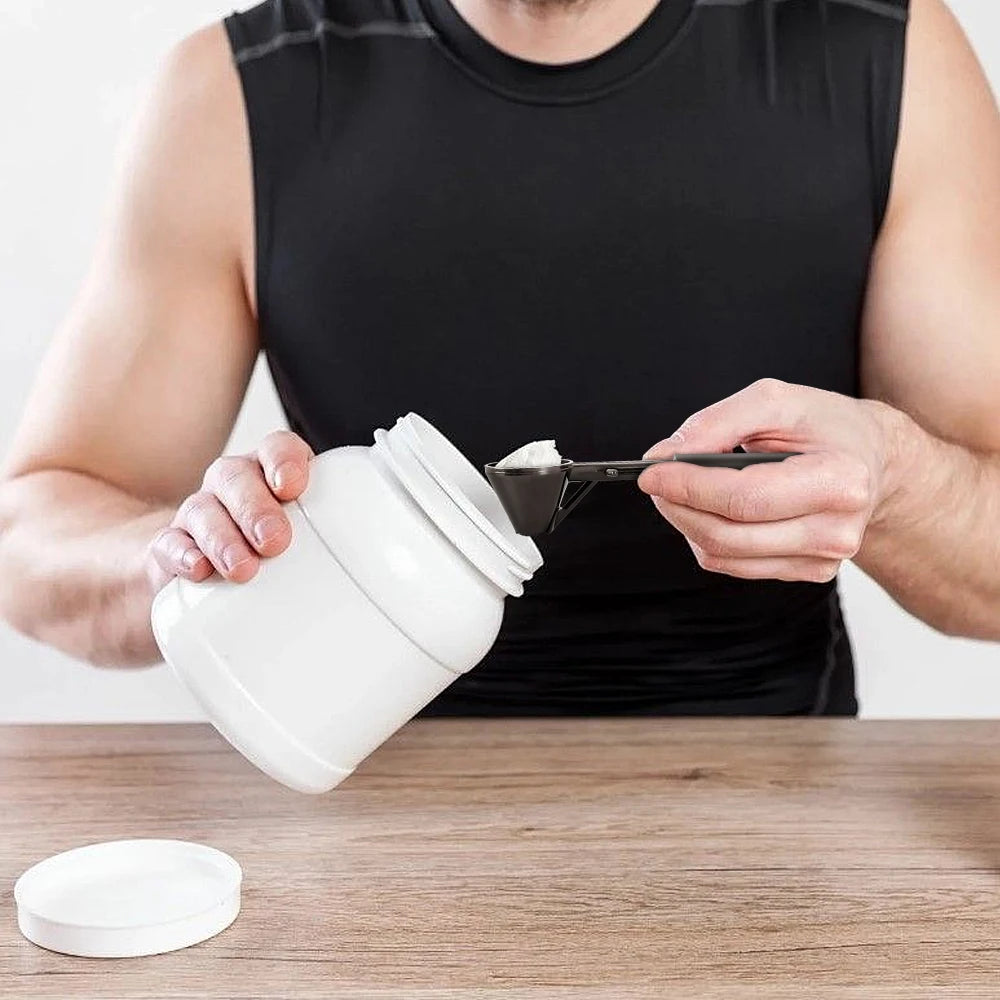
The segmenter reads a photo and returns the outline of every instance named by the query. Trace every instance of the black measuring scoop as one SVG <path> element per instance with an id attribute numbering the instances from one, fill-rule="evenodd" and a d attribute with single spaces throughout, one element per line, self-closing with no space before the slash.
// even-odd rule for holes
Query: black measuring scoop
<path id="1" fill-rule="evenodd" d="M 517 532 L 522 535 L 533 536 L 553 531 L 599 482 L 635 481 L 646 468 L 663 462 L 676 461 L 704 466 L 742 469 L 751 465 L 778 462 L 801 453 L 793 452 L 729 452 L 700 454 L 676 454 L 671 459 L 630 461 L 580 462 L 565 460 L 558 466 L 518 468 L 498 468 L 495 462 L 485 466 L 486 476 Z M 570 493 L 569 483 L 581 484 Z"/>

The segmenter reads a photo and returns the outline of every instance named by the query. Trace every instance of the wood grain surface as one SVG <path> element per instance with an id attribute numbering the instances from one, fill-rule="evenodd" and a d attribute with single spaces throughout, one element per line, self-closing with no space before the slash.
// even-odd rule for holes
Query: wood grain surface
<path id="1" fill-rule="evenodd" d="M 207 726 L 0 727 L 0 997 L 173 998 L 561 998 L 899 998 L 1000 998 L 1000 722 L 887 723 L 815 720 L 663 720 L 427 720 L 407 726 L 336 791 L 316 798 L 286 790 L 252 768 Z M 19 937 L 11 888 L 20 871 L 51 853 L 96 840 L 136 836 L 175 837 L 203 842 L 230 852 L 244 867 L 243 911 L 231 929 L 197 947 L 164 956 L 117 961 L 79 959 L 47 953 Z"/>

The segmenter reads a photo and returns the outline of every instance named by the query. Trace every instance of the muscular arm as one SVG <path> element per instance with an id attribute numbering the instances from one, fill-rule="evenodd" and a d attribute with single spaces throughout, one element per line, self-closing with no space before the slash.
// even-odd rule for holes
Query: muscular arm
<path id="1" fill-rule="evenodd" d="M 940 0 L 917 0 L 913 5 L 903 117 L 890 209 L 873 263 L 863 330 L 863 388 L 866 395 L 886 402 L 900 412 L 893 424 L 893 447 L 887 470 L 887 495 L 869 525 L 856 561 L 907 609 L 945 632 L 1000 640 L 1000 116 L 980 67 L 954 18 Z"/>
<path id="2" fill-rule="evenodd" d="M 117 183 L 110 216 L 85 284 L 47 356 L 5 466 L 0 493 L 0 613 L 17 628 L 77 656 L 104 663 L 139 663 L 156 658 L 148 621 L 151 590 L 143 565 L 149 540 L 170 520 L 179 500 L 197 488 L 202 472 L 223 447 L 242 399 L 257 350 L 253 308 L 244 275 L 253 273 L 249 158 L 241 96 L 221 26 L 214 26 L 181 43 L 165 64 L 129 143 Z"/>

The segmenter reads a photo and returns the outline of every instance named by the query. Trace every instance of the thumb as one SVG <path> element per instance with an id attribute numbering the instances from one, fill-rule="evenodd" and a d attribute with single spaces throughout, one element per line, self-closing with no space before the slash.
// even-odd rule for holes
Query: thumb
<path id="1" fill-rule="evenodd" d="M 762 379 L 732 395 L 705 408 L 688 417 L 674 433 L 649 449 L 644 457 L 648 459 L 667 458 L 680 451 L 697 453 L 726 452 L 747 441 L 770 442 L 778 447 L 792 436 L 791 431 L 800 421 L 801 414 L 794 386 L 776 379 Z"/>

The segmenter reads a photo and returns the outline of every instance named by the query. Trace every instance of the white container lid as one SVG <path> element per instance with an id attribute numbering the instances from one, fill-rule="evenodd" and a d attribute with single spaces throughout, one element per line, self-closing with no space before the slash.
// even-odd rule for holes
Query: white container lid
<path id="1" fill-rule="evenodd" d="M 242 870 L 232 857 L 211 847 L 176 840 L 136 839 L 92 844 L 54 855 L 29 868 L 18 880 L 14 889 L 19 929 L 28 940 L 49 950 L 78 956 L 118 958 L 157 954 L 184 948 L 210 938 L 229 926 L 239 913 Z"/>

